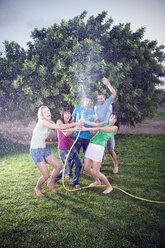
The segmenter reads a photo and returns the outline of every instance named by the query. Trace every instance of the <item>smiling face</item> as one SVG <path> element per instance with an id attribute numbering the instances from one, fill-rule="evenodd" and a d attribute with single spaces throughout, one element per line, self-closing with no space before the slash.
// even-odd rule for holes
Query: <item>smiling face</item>
<path id="1" fill-rule="evenodd" d="M 117 116 L 115 114 L 111 114 L 109 118 L 109 122 L 112 126 L 113 125 L 117 122 Z"/>
<path id="2" fill-rule="evenodd" d="M 89 98 L 85 98 L 84 100 L 84 104 L 83 105 L 85 109 L 88 109 L 90 107 L 91 103 L 91 99 Z"/>
<path id="3" fill-rule="evenodd" d="M 102 94 L 101 94 L 97 96 L 97 99 L 98 105 L 102 105 L 103 104 L 105 100 L 105 96 Z"/>
<path id="4" fill-rule="evenodd" d="M 71 119 L 71 115 L 70 111 L 65 111 L 63 115 L 64 121 L 64 123 L 69 123 L 70 119 Z"/>
<path id="5" fill-rule="evenodd" d="M 49 120 L 51 120 L 51 113 L 48 107 L 46 107 L 42 109 L 42 119 Z"/>

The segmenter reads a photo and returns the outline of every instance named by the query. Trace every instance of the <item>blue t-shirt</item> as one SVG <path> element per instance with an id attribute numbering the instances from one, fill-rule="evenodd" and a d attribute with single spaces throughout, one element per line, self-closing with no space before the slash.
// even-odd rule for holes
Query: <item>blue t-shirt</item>
<path id="1" fill-rule="evenodd" d="M 94 120 L 94 115 L 95 115 L 94 111 L 90 108 L 86 110 L 83 106 L 77 106 L 74 110 L 72 114 L 72 116 L 75 120 L 77 122 L 81 119 L 87 121 L 93 122 Z M 90 131 L 84 131 L 80 132 L 80 133 L 79 137 L 85 139 L 90 139 Z M 73 133 L 73 138 L 76 138 L 78 134 L 78 131 L 77 131 Z M 87 126 L 86 124 L 85 126 Z"/>
<path id="2" fill-rule="evenodd" d="M 107 121 L 107 122 L 109 121 L 109 117 L 112 112 L 112 105 L 114 102 L 112 95 L 109 98 L 104 101 L 104 103 L 98 106 L 98 104 L 96 104 L 96 114 L 98 118 L 99 123 L 100 122 Z"/>

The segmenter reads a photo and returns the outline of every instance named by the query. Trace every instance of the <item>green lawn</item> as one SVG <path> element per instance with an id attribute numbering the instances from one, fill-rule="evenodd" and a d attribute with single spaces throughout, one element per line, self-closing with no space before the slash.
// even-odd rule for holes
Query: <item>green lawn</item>
<path id="1" fill-rule="evenodd" d="M 36 182 L 40 175 L 39 172 L 31 160 L 28 153 L 29 146 L 19 145 L 12 144 L 6 141 L 0 136 L 0 243 L 0 247 L 12 248 L 35 248 L 39 247 L 68 248 L 113 248 L 128 247 L 132 248 L 136 247 L 140 248 L 165 247 L 165 204 L 160 204 L 145 202 L 128 196 L 116 189 L 106 196 L 102 194 L 103 188 L 92 188 L 75 192 L 69 192 L 65 191 L 61 184 L 57 185 L 58 194 L 52 194 L 46 187 L 46 183 L 41 190 L 47 196 L 43 198 L 39 198 L 34 194 L 34 189 Z M 109 179 L 112 185 L 119 187 L 134 195 L 144 198 L 160 201 L 165 201 L 165 135 L 120 135 L 116 137 L 116 151 L 118 156 L 119 168 L 119 174 L 115 175 L 112 174 L 112 162 L 106 153 L 107 158 L 102 167 L 102 171 Z M 80 182 L 81 186 L 85 186 L 92 182 L 91 177 L 84 172 L 81 173 Z M 58 156 L 57 147 L 53 145 L 49 147 L 56 156 Z M 71 188 L 71 181 L 66 182 L 67 187 Z M 49 167 L 50 172 L 53 170 Z"/>

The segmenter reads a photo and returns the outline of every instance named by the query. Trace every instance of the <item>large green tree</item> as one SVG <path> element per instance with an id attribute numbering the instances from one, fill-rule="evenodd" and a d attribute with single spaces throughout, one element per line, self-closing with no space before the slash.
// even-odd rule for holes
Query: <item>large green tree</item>
<path id="1" fill-rule="evenodd" d="M 19 111 L 19 114 L 24 111 L 18 103 L 18 101 L 17 101 L 19 97 L 17 93 L 17 90 L 13 87 L 13 83 L 17 76 L 22 73 L 22 66 L 24 61 L 26 57 L 26 53 L 24 49 L 20 47 L 20 45 L 15 42 L 10 42 L 6 41 L 4 42 L 5 46 L 5 56 L 3 57 L 1 52 L 0 59 L 0 106 L 1 122 L 2 120 L 15 119 L 20 119 L 20 116 L 16 115 Z"/>
<path id="2" fill-rule="evenodd" d="M 85 11 L 80 15 L 68 21 L 62 20 L 59 25 L 55 24 L 49 28 L 35 29 L 32 33 L 33 42 L 28 42 L 28 49 L 26 53 L 15 43 L 6 43 L 6 56 L 0 58 L 0 65 L 3 69 L 0 78 L 1 83 L 0 96 L 1 113 L 5 105 L 8 113 L 7 118 L 15 118 L 21 115 L 23 119 L 35 118 L 38 107 L 42 104 L 49 106 L 53 112 L 55 119 L 59 117 L 61 107 L 65 104 L 78 105 L 84 95 L 89 95 L 95 103 L 98 91 L 103 91 L 108 98 L 109 93 L 101 82 L 103 75 L 109 78 L 113 86 L 117 91 L 117 99 L 114 105 L 115 110 L 120 112 L 122 122 L 132 125 L 154 115 L 159 103 L 161 97 L 159 93 L 156 89 L 156 85 L 163 84 L 161 80 L 165 75 L 164 67 L 161 65 L 165 59 L 165 55 L 163 51 L 164 46 L 158 46 L 156 41 L 143 40 L 145 29 L 141 28 L 135 32 L 132 32 L 129 23 L 112 26 L 113 22 L 112 18 L 106 18 L 107 14 L 105 11 L 95 17 L 91 16 L 85 21 L 87 12 Z M 12 104 L 7 101 L 7 88 L 10 84 L 9 92 L 13 94 Z M 7 65 L 7 69 L 14 72 L 10 74 L 5 72 L 5 62 Z M 9 55 L 9 46 L 11 50 L 11 58 Z M 7 73 L 7 84 L 4 77 Z M 17 51 L 17 58 L 14 57 Z"/>

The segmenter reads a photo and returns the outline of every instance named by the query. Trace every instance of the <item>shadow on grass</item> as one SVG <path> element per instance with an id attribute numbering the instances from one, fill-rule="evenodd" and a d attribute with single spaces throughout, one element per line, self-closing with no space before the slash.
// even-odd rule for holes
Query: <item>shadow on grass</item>
<path id="1" fill-rule="evenodd" d="M 69 210 L 72 215 L 79 216 L 80 219 L 89 220 L 92 224 L 97 225 L 98 223 L 103 224 L 104 224 L 105 220 L 97 215 L 94 207 L 94 203 L 93 202 L 86 204 L 87 203 L 87 199 L 88 197 L 83 198 L 79 196 L 78 192 L 73 192 L 73 195 L 70 194 L 69 196 L 65 194 L 59 193 L 58 192 L 58 197 L 61 198 L 62 202 L 62 207 Z M 94 189 L 90 188 L 89 189 L 88 188 L 90 195 L 93 191 L 95 195 L 96 193 L 98 198 L 100 195 L 101 194 L 99 189 Z M 50 196 L 46 195 L 46 198 L 50 201 L 58 203 L 60 206 L 61 202 L 61 201 L 57 200 L 57 198 L 54 198 Z M 106 197 L 108 196 L 103 196 Z"/>

